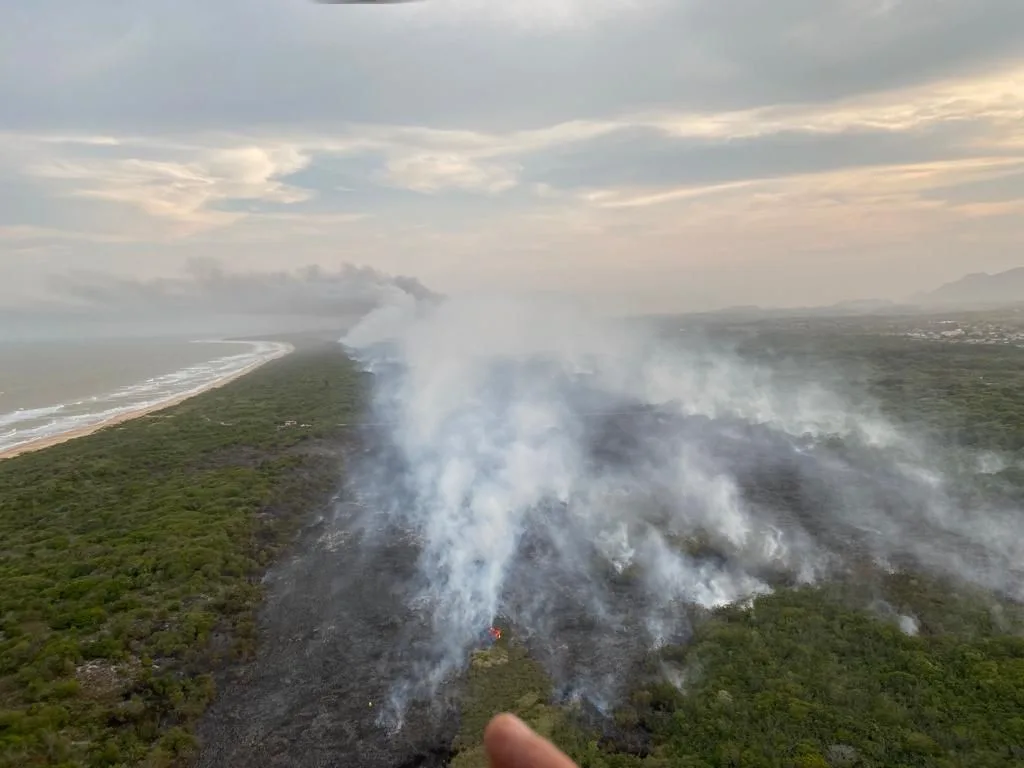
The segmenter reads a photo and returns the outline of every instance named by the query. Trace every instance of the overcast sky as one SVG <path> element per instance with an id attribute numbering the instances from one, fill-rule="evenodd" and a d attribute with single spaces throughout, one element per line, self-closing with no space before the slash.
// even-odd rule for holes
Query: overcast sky
<path id="1" fill-rule="evenodd" d="M 375 7 L 320 5 L 304 0 L 0 0 L 0 302 L 43 295 L 49 274 L 86 270 L 145 278 L 176 275 L 194 259 L 219 258 L 229 268 L 251 271 L 351 262 L 418 278 L 442 292 L 537 291 L 578 296 L 615 310 L 687 310 L 736 304 L 799 305 L 867 297 L 899 298 L 976 270 L 994 271 L 1024 264 L 1024 4 L 1015 0 L 442 0 Z"/>

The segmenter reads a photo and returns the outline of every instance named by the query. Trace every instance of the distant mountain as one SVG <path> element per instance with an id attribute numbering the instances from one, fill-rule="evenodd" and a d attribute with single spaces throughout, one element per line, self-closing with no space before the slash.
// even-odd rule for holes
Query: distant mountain
<path id="1" fill-rule="evenodd" d="M 933 291 L 913 297 L 915 303 L 928 306 L 986 307 L 1020 303 L 1024 303 L 1024 266 L 995 274 L 981 273 L 974 273 L 944 285 Z"/>

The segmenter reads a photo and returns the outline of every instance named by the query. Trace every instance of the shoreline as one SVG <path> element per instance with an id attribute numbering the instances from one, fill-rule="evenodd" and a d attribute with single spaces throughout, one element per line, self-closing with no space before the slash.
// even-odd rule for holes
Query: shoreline
<path id="1" fill-rule="evenodd" d="M 269 362 L 287 356 L 295 351 L 294 345 L 279 341 L 281 347 L 278 351 L 252 363 L 244 368 L 198 389 L 153 404 L 128 411 L 92 424 L 50 436 L 40 438 L 0 451 L 0 461 L 24 454 L 41 450 L 91 434 L 105 428 L 112 427 L 180 404 L 192 398 L 228 384 L 256 370 Z"/>

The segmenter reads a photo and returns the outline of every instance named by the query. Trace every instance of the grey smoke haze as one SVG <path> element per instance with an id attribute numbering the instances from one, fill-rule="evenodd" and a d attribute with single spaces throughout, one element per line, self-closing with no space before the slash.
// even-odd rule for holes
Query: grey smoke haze
<path id="1" fill-rule="evenodd" d="M 267 315 L 286 315 L 291 314 L 353 316 L 364 315 L 383 303 L 394 303 L 396 295 L 405 294 L 420 300 L 435 298 L 434 294 L 415 278 L 388 275 L 369 267 L 346 264 L 334 270 L 314 265 L 290 271 L 230 271 L 214 260 L 196 260 L 189 264 L 185 275 L 175 278 L 138 279 L 92 272 L 78 272 L 51 277 L 51 287 L 60 297 L 89 308 L 149 313 L 170 312 L 233 313 Z"/>
<path id="2" fill-rule="evenodd" d="M 1024 599 L 1024 517 L 1017 511 L 969 500 L 970 477 L 955 473 L 943 452 L 904 433 L 870 405 L 792 371 L 756 365 L 719 346 L 664 338 L 555 306 L 480 299 L 448 301 L 424 311 L 409 301 L 374 312 L 342 341 L 375 373 L 374 420 L 383 447 L 357 477 L 355 488 L 381 516 L 373 524 L 404 531 L 421 542 L 420 583 L 413 600 L 429 626 L 430 646 L 417 652 L 415 670 L 394 691 L 398 714 L 409 697 L 433 694 L 451 673 L 461 668 L 483 629 L 501 615 L 535 643 L 565 692 L 603 706 L 612 698 L 624 667 L 623 627 L 653 646 L 687 637 L 689 611 L 743 601 L 780 583 L 813 583 L 861 568 L 892 569 L 912 565 Z M 584 623 L 588 628 L 588 651 L 572 653 L 566 641 Z"/>

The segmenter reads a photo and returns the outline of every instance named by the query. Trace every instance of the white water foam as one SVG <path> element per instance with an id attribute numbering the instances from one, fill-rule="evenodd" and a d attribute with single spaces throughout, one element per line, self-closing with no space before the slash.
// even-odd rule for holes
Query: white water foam
<path id="1" fill-rule="evenodd" d="M 20 409 L 0 414 L 0 453 L 81 429 L 99 425 L 131 412 L 150 408 L 198 393 L 222 381 L 291 351 L 291 345 L 282 342 L 203 340 L 195 343 L 240 344 L 249 347 L 244 352 L 220 357 L 161 375 L 106 393 L 95 395 L 78 401 L 28 409 Z"/>

